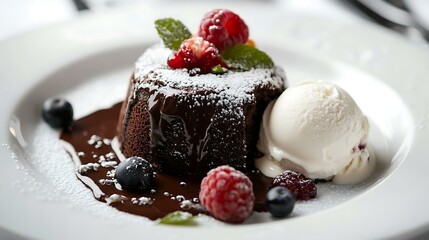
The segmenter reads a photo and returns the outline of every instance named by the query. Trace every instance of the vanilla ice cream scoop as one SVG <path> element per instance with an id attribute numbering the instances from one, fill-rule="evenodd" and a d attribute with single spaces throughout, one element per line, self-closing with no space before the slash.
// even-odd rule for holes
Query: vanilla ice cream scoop
<path id="1" fill-rule="evenodd" d="M 286 170 L 294 170 L 302 173 L 311 179 L 333 179 L 333 183 L 346 184 L 360 182 L 371 174 L 374 168 L 374 160 L 367 150 L 366 145 L 368 130 L 368 121 L 350 95 L 341 88 L 331 83 L 323 81 L 304 81 L 288 88 L 275 102 L 271 102 L 264 113 L 258 145 L 258 149 L 266 155 L 256 161 L 256 165 L 265 176 L 273 177 Z M 338 175 L 338 179 L 334 178 Z"/>

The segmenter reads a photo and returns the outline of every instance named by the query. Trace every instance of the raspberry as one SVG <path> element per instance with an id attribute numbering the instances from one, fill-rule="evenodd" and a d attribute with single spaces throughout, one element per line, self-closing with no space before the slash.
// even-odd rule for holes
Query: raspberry
<path id="1" fill-rule="evenodd" d="M 186 40 L 182 43 L 178 51 L 175 52 L 168 60 L 168 65 L 174 69 L 185 68 L 190 70 L 198 68 L 200 73 L 210 73 L 213 67 L 221 63 L 221 57 L 217 48 L 211 43 L 207 41 L 200 37 L 195 37 Z"/>
<path id="2" fill-rule="evenodd" d="M 202 204 L 213 217 L 226 222 L 235 223 L 243 222 L 252 212 L 255 199 L 251 182 L 248 177 L 241 172 L 229 166 L 220 166 L 208 172 L 207 176 L 202 181 L 199 197 Z"/>
<path id="3" fill-rule="evenodd" d="M 199 31 L 198 35 L 202 37 L 206 40 L 212 43 L 221 51 L 229 47 L 239 43 L 244 44 L 248 41 L 249 31 L 247 26 L 241 18 L 236 14 L 228 10 L 222 9 L 217 9 L 206 13 L 201 22 Z"/>
<path id="4" fill-rule="evenodd" d="M 292 171 L 287 170 L 282 173 L 276 176 L 273 180 L 271 188 L 273 188 L 277 186 L 281 186 L 285 187 L 291 191 L 294 196 L 297 200 L 308 200 L 312 198 L 315 198 L 317 193 L 317 189 L 313 180 L 306 178 L 303 174 Z"/>

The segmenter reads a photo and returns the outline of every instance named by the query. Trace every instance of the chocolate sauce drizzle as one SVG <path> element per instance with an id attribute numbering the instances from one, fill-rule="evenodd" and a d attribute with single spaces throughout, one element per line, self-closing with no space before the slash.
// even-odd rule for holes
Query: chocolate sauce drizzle
<path id="1" fill-rule="evenodd" d="M 198 199 L 199 187 L 203 176 L 176 176 L 158 173 L 155 174 L 155 185 L 152 190 L 145 192 L 126 189 L 122 189 L 114 178 L 115 166 L 119 164 L 121 155 L 114 146 L 115 141 L 117 121 L 121 106 L 121 102 L 110 108 L 97 111 L 87 116 L 75 121 L 72 131 L 63 132 L 60 137 L 65 143 L 66 149 L 74 160 L 76 167 L 76 177 L 92 191 L 95 198 L 121 211 L 146 217 L 153 220 L 163 217 L 169 213 L 179 210 L 196 214 L 205 212 Z M 264 202 L 266 192 L 272 180 L 264 176 L 254 169 L 247 174 L 253 183 L 255 196 L 255 211 L 265 211 Z"/>
<path id="2" fill-rule="evenodd" d="M 180 126 L 183 126 L 183 131 L 186 141 L 186 154 L 185 158 L 190 159 L 197 159 L 197 162 L 205 162 L 204 157 L 208 151 L 204 147 L 207 143 L 209 141 L 207 132 L 209 132 L 212 124 L 210 120 L 215 116 L 215 107 L 207 104 L 201 104 L 193 110 L 190 109 L 194 104 L 190 102 L 185 105 L 176 105 L 177 100 L 173 90 L 170 94 L 168 91 L 159 91 L 156 89 L 152 89 L 148 94 L 150 97 L 148 106 L 151 118 L 151 144 L 152 152 L 158 151 L 157 147 L 160 143 L 168 145 L 169 137 L 164 135 L 166 131 L 165 129 L 172 126 L 176 123 Z M 189 167 L 202 167 L 195 164 L 195 166 L 190 165 Z M 188 115 L 192 111 L 192 117 Z M 155 153 L 152 157 L 158 156 Z"/>

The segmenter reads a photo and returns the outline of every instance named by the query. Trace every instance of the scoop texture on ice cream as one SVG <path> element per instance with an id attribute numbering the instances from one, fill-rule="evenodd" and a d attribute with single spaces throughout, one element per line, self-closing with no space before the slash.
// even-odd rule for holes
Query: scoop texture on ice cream
<path id="1" fill-rule="evenodd" d="M 368 177 L 374 168 L 374 159 L 370 158 L 366 145 L 368 130 L 368 121 L 350 95 L 339 87 L 331 83 L 323 81 L 306 81 L 297 84 L 285 90 L 277 100 L 270 103 L 264 113 L 258 148 L 265 156 L 256 160 L 256 165 L 266 176 L 273 177 L 286 170 L 292 170 L 300 172 L 310 178 L 317 179 L 333 179 L 334 183 L 343 184 L 357 183 Z"/>

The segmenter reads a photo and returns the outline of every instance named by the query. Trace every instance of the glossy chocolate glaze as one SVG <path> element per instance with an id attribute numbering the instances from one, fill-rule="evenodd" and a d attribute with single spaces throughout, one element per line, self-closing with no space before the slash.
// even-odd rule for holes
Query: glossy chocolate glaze
<path id="1" fill-rule="evenodd" d="M 228 164 L 233 167 L 244 171 L 252 168 L 254 156 L 257 152 L 256 148 L 263 112 L 269 102 L 278 97 L 285 90 L 286 76 L 282 68 L 276 65 L 271 68 L 256 68 L 245 71 L 228 71 L 223 74 L 192 74 L 185 69 L 172 69 L 165 63 L 172 51 L 161 44 L 156 44 L 146 50 L 136 62 L 129 84 L 126 98 L 122 107 L 117 128 L 119 140 L 123 154 L 128 157 L 141 156 L 151 162 L 158 172 L 179 175 L 200 175 L 217 166 Z"/>
<path id="2" fill-rule="evenodd" d="M 116 128 L 118 116 L 122 105 L 119 103 L 110 108 L 97 111 L 87 116 L 75 121 L 72 131 L 62 133 L 60 138 L 69 143 L 74 147 L 75 153 L 69 153 L 72 155 L 78 156 L 82 165 L 93 163 L 101 164 L 96 171 L 92 169 L 86 172 L 77 171 L 76 175 L 88 188 L 92 190 L 96 199 L 102 202 L 105 202 L 116 209 L 133 214 L 143 216 L 153 220 L 164 216 L 171 212 L 179 210 L 189 212 L 193 214 L 204 213 L 204 210 L 198 202 L 199 185 L 203 176 L 176 176 L 158 173 L 154 175 L 156 184 L 151 191 L 147 192 L 125 189 L 121 190 L 119 185 L 115 185 L 112 171 L 115 167 L 114 165 L 120 162 L 112 147 L 111 141 L 116 135 Z M 264 204 L 264 200 L 266 192 L 272 180 L 255 171 L 249 171 L 248 175 L 253 182 L 256 201 L 254 209 L 257 211 L 265 211 Z M 139 205 L 137 199 L 147 196 L 146 203 L 149 198 L 152 203 L 147 205 Z M 114 194 L 121 196 L 121 198 L 116 198 L 117 201 L 111 202 Z"/>

